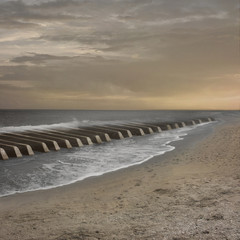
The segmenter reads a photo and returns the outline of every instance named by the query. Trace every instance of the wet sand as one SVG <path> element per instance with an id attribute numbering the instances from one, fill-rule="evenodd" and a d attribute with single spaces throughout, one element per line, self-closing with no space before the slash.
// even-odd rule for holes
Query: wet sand
<path id="1" fill-rule="evenodd" d="M 221 123 L 198 128 L 182 140 L 172 143 L 177 148 L 173 151 L 153 158 L 143 164 L 103 175 L 98 177 L 93 177 L 77 183 L 49 190 L 32 192 L 0 198 L 0 239 L 7 240 L 19 239 L 24 240 L 28 239 L 47 240 L 55 239 L 59 240 L 94 239 L 168 239 L 175 240 L 214 239 L 219 240 L 223 239 L 240 240 L 240 122 L 236 120 L 229 123 Z"/>

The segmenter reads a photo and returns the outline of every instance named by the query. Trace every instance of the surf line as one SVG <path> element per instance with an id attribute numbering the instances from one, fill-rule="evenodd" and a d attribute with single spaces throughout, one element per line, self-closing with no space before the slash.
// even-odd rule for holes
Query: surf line
<path id="1" fill-rule="evenodd" d="M 117 124 L 108 124 L 99 126 L 95 125 L 84 127 L 79 127 L 75 124 L 68 126 L 61 124 L 55 124 L 51 125 L 46 128 L 32 127 L 27 128 L 23 131 L 15 131 L 11 132 L 5 131 L 0 133 L 0 160 L 7 160 L 10 158 L 20 158 L 24 155 L 34 155 L 35 152 L 41 152 L 45 153 L 51 151 L 58 151 L 62 148 L 70 149 L 73 147 L 82 147 L 85 145 L 100 144 L 104 142 L 109 142 L 112 140 L 118 140 L 135 136 L 142 136 L 148 134 L 161 133 L 162 131 L 166 131 L 209 122 L 215 121 L 212 117 L 206 117 L 208 118 L 193 119 L 177 122 L 130 122 L 130 121 Z"/>

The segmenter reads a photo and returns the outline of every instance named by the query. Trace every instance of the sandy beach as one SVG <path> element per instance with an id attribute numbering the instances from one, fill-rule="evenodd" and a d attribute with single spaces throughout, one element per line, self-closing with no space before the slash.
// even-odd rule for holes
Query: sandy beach
<path id="1" fill-rule="evenodd" d="M 93 177 L 77 183 L 49 190 L 30 192 L 0 198 L 0 240 L 28 240 L 32 239 L 43 240 L 112 239 L 120 240 L 127 239 L 168 239 L 172 240 L 213 239 L 219 240 L 223 239 L 240 240 L 240 123 L 236 120 L 230 122 L 211 124 L 197 129 L 180 141 L 172 143 L 176 148 L 175 150 L 153 158 L 143 164 L 114 172 L 108 173 L 98 177 Z"/>

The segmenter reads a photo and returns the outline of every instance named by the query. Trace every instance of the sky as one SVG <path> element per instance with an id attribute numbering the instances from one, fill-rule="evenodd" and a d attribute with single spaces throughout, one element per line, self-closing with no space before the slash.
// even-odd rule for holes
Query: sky
<path id="1" fill-rule="evenodd" d="M 239 37 L 240 27 L 239 0 L 76 0 L 0 0 L 0 109 L 115 109 L 119 110 L 144 109 L 221 109 L 228 110 L 240 108 L 240 74 Z"/>

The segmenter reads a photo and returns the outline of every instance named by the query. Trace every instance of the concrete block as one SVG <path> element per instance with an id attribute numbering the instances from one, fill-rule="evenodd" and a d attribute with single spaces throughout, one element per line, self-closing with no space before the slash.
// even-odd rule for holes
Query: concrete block
<path id="1" fill-rule="evenodd" d="M 101 131 L 108 134 L 109 135 L 111 139 L 122 139 L 124 138 L 121 132 L 116 130 L 114 130 L 102 127 L 103 126 L 93 126 L 85 128 L 88 130 L 99 131 Z"/>
<path id="2" fill-rule="evenodd" d="M 186 126 L 185 122 L 181 122 L 181 126 L 183 127 L 187 127 Z"/>
<path id="3" fill-rule="evenodd" d="M 9 158 L 6 152 L 3 148 L 0 148 L 0 160 L 8 160 Z"/>
<path id="4" fill-rule="evenodd" d="M 23 156 L 22 155 L 18 147 L 17 147 L 13 145 L 6 144 L 0 143 L 0 148 L 3 148 L 9 157 L 15 157 L 19 158 Z"/>
<path id="5" fill-rule="evenodd" d="M 153 129 L 149 126 L 139 123 L 135 123 L 131 122 L 132 123 L 127 123 L 128 125 L 136 127 L 140 127 L 144 132 L 146 134 L 153 134 L 154 133 Z"/>
<path id="6" fill-rule="evenodd" d="M 65 135 L 78 138 L 81 140 L 82 144 L 87 145 L 92 145 L 93 143 L 90 137 L 83 135 L 82 135 L 77 131 L 73 129 L 75 128 L 61 128 L 63 129 L 50 130 L 52 131 L 63 134 L 64 135 Z"/>
<path id="7" fill-rule="evenodd" d="M 0 134 L 0 140 L 4 140 L 16 142 L 20 142 L 21 143 L 30 145 L 34 151 L 43 152 L 49 152 L 49 148 L 48 147 L 45 142 L 46 142 L 50 144 L 54 144 L 51 142 L 49 143 L 50 142 L 49 141 L 45 139 L 43 140 L 43 139 L 28 137 L 25 135 L 17 133 L 9 133 L 3 134 L 4 133 Z M 58 146 L 58 150 L 60 149 Z M 46 141 L 44 142 L 42 141 Z"/>
<path id="8" fill-rule="evenodd" d="M 48 140 L 49 139 L 58 143 L 59 146 L 63 148 L 72 148 L 72 146 L 68 140 L 57 136 L 48 132 L 44 131 L 39 131 L 35 130 L 33 131 L 29 131 L 25 132 L 29 135 L 30 134 L 31 136 L 42 137 L 44 138 L 45 136 Z"/>
<path id="9" fill-rule="evenodd" d="M 101 140 L 100 136 L 95 133 L 91 133 L 81 130 L 77 128 L 66 128 L 60 131 L 63 131 L 68 132 L 75 135 L 76 136 L 77 136 L 81 134 L 81 136 L 85 136 L 89 138 L 90 139 L 92 143 L 102 143 L 102 138 Z"/>
<path id="10" fill-rule="evenodd" d="M 84 128 L 75 128 L 76 130 L 81 131 L 84 133 L 96 135 L 100 137 L 101 141 L 110 142 L 111 140 L 110 136 L 108 135 L 110 134 L 105 133 L 102 131 L 95 131 Z"/>
<path id="11" fill-rule="evenodd" d="M 122 134 L 124 138 L 132 137 L 132 134 L 130 130 L 129 132 L 129 130 L 125 128 L 117 127 L 114 125 L 108 125 L 104 126 L 105 129 L 115 130 L 116 131 L 120 131 Z M 103 126 L 101 126 L 102 127 L 103 129 Z"/>
<path id="12" fill-rule="evenodd" d="M 128 124 L 124 124 L 122 125 L 117 125 L 118 127 L 122 127 L 127 129 L 131 131 L 132 135 L 137 136 L 141 136 L 145 135 L 144 130 L 143 132 L 142 128 L 134 126 Z"/>
<path id="13" fill-rule="evenodd" d="M 12 145 L 17 146 L 22 154 L 25 155 L 34 155 L 34 153 L 31 146 L 30 145 L 17 142 L 9 141 L 5 140 L 1 140 L 0 138 L 0 143 Z"/>
<path id="14" fill-rule="evenodd" d="M 193 120 L 191 121 L 192 125 L 196 125 L 196 122 Z"/>

